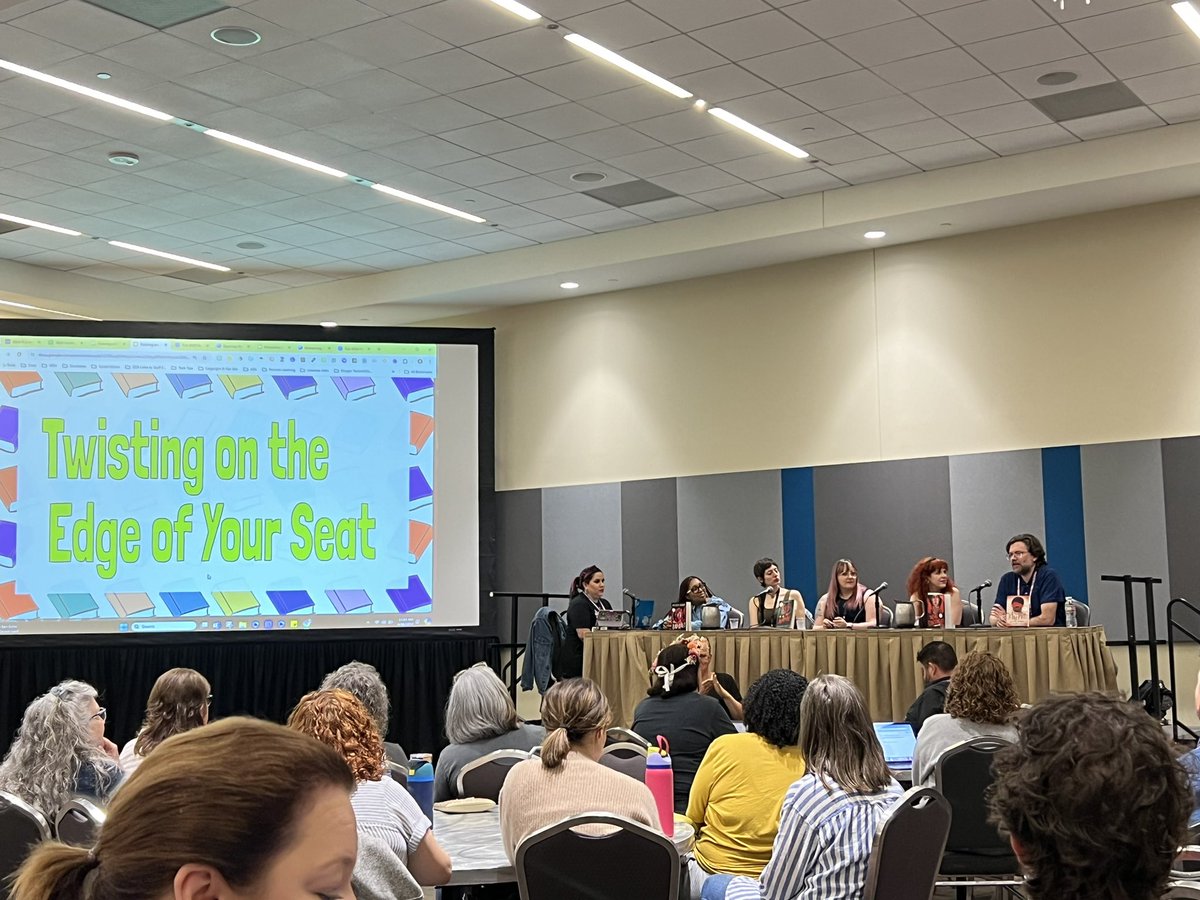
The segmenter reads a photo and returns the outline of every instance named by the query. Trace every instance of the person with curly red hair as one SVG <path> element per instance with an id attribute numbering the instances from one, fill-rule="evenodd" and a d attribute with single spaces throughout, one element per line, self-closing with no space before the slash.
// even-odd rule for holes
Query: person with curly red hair
<path id="1" fill-rule="evenodd" d="M 946 560 L 931 556 L 926 556 L 917 562 L 908 577 L 906 587 L 916 611 L 916 626 L 932 628 L 955 628 L 961 625 L 963 604 L 960 592 L 950 576 Z"/>
<path id="2" fill-rule="evenodd" d="M 315 738 L 338 752 L 345 760 L 357 784 L 351 799 L 359 833 L 382 838 L 401 860 L 420 885 L 439 885 L 448 882 L 452 869 L 450 858 L 435 839 L 430 822 L 403 786 L 386 775 L 383 741 L 374 720 L 361 701 L 346 690 L 312 691 L 301 699 L 288 719 L 288 727 Z"/>

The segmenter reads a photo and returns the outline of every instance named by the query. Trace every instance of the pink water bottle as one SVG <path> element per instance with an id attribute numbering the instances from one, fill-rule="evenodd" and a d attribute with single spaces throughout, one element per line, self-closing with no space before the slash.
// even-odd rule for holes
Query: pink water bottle
<path id="1" fill-rule="evenodd" d="M 660 826 L 665 836 L 674 837 L 674 797 L 673 772 L 667 739 L 659 734 L 657 738 L 658 747 L 648 749 L 645 782 L 654 797 L 660 821 Z"/>

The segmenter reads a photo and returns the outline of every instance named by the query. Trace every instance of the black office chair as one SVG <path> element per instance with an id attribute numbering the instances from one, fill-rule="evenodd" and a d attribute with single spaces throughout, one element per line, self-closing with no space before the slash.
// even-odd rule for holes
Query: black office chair
<path id="1" fill-rule="evenodd" d="M 648 741 L 640 735 L 628 728 L 616 727 L 610 727 L 606 733 L 606 745 L 610 745 L 618 743 L 632 743 L 647 748 L 651 746 L 651 742 Z"/>
<path id="2" fill-rule="evenodd" d="M 951 821 L 951 806 L 941 794 L 931 788 L 915 788 L 906 792 L 891 809 L 876 831 L 868 864 L 863 900 L 930 900 L 936 880 Z"/>
<path id="3" fill-rule="evenodd" d="M 934 764 L 934 786 L 951 805 L 952 819 L 939 874 L 956 880 L 938 882 L 938 886 L 955 886 L 958 900 L 964 900 L 971 885 L 1009 887 L 1023 884 L 1019 864 L 1009 843 L 988 820 L 989 812 L 985 795 L 993 782 L 992 765 L 994 754 L 1010 744 L 1006 741 L 988 737 L 979 737 L 956 744 L 944 751 Z"/>
<path id="4" fill-rule="evenodd" d="M 962 605 L 962 613 L 960 627 L 969 627 L 979 623 L 978 611 L 974 605 L 965 601 Z"/>
<path id="5" fill-rule="evenodd" d="M 35 808 L 13 794 L 0 791 L 0 900 L 7 900 L 10 888 L 9 877 L 17 871 L 35 845 L 51 836 L 50 827 L 45 817 Z"/>
<path id="6" fill-rule="evenodd" d="M 521 900 L 617 900 L 621 898 L 657 898 L 665 900 L 679 896 L 680 860 L 675 844 L 663 835 L 640 824 L 609 813 L 585 813 L 536 831 L 521 841 L 516 850 L 515 865 Z M 602 834 L 584 833 L 575 829 L 591 825 L 611 826 Z"/>
<path id="7" fill-rule="evenodd" d="M 603 750 L 599 759 L 600 764 L 630 776 L 641 782 L 645 781 L 647 754 L 646 748 L 631 742 L 620 742 L 606 745 Z"/>
<path id="8" fill-rule="evenodd" d="M 73 846 L 90 848 L 95 844 L 106 817 L 104 810 L 86 798 L 73 796 L 60 810 L 56 825 L 56 837 L 62 842 Z"/>
<path id="9" fill-rule="evenodd" d="M 528 752 L 517 750 L 498 750 L 487 754 L 463 766 L 458 774 L 456 788 L 459 797 L 473 797 L 486 798 L 498 802 L 500 791 L 506 778 L 514 765 L 531 757 Z"/>
<path id="10" fill-rule="evenodd" d="M 407 767 L 399 763 L 394 762 L 389 759 L 384 761 L 387 767 L 388 773 L 392 779 L 407 787 L 409 771 Z"/>

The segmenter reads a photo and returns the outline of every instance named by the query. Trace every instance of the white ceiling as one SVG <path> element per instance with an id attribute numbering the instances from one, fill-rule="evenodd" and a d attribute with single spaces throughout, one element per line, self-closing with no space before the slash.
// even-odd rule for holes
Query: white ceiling
<path id="1" fill-rule="evenodd" d="M 312 318 L 337 309 L 380 324 L 558 295 L 557 275 L 579 280 L 587 293 L 863 247 L 860 224 L 886 224 L 894 240 L 908 240 L 1200 192 L 1194 166 L 1196 127 L 1178 124 L 1200 119 L 1200 41 L 1184 29 L 1165 0 L 1066 0 L 1065 11 L 1049 0 L 537 0 L 529 4 L 561 28 L 528 23 L 484 0 L 229 0 L 229 9 L 159 31 L 78 0 L 0 0 L 0 57 L 467 210 L 488 220 L 480 226 L 238 149 L 175 125 L 157 123 L 17 75 L 0 76 L 0 211 L 226 265 L 244 275 L 213 285 L 180 279 L 180 265 L 124 251 L 97 240 L 26 230 L 0 235 L 1 288 L 32 266 L 123 286 L 131 295 L 173 294 L 194 318 L 195 301 L 213 301 L 212 318 Z M 796 160 L 586 54 L 561 38 L 574 30 L 809 151 L 818 161 Z M 1114 81 L 1123 81 L 1143 105 L 1087 118 L 1052 123 L 1030 99 Z M 619 209 L 581 193 L 642 178 L 679 196 Z M 264 41 L 248 48 L 223 47 L 208 36 L 216 26 L 250 26 Z M 23 290 L 22 295 L 64 301 L 62 280 Z M 105 158 L 118 149 L 138 153 L 140 166 L 117 170 Z M 1036 77 L 1057 69 L 1078 73 L 1071 84 L 1043 87 Z M 582 170 L 606 175 L 599 185 L 571 181 Z"/>

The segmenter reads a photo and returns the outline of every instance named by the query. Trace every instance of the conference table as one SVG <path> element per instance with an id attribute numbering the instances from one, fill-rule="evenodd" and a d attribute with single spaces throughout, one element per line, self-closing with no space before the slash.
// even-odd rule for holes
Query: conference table
<path id="1" fill-rule="evenodd" d="M 702 631 L 711 643 L 714 670 L 732 674 L 744 695 L 753 680 L 772 668 L 789 668 L 811 678 L 827 672 L 848 676 L 864 692 L 873 721 L 900 721 L 924 686 L 916 653 L 929 641 L 942 640 L 952 645 L 960 657 L 970 650 L 985 650 L 999 657 L 1011 672 L 1021 701 L 1032 703 L 1049 694 L 1088 691 L 1117 692 L 1117 672 L 1102 625 L 1076 628 L 1004 628 L 821 630 L 742 629 Z M 632 630 L 596 630 L 584 639 L 584 675 L 597 681 L 612 706 L 616 726 L 630 727 L 637 703 L 646 696 L 651 665 L 658 651 L 683 633 L 676 631 Z"/>

